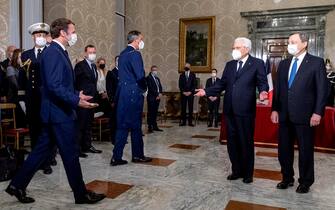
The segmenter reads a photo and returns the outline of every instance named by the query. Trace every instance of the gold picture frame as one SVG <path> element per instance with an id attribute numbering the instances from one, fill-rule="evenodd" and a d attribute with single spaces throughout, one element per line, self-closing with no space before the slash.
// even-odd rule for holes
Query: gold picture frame
<path id="1" fill-rule="evenodd" d="M 215 34 L 215 16 L 210 16 L 208 17 L 184 18 L 180 18 L 179 43 L 179 67 L 178 71 L 183 73 L 185 63 L 187 62 L 191 64 L 191 68 L 193 72 L 200 73 L 210 73 L 213 65 L 214 46 Z"/>

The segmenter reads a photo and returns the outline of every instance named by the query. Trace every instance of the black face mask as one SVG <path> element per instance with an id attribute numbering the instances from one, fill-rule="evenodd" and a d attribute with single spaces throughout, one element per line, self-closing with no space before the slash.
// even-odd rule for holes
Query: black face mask
<path id="1" fill-rule="evenodd" d="M 105 64 L 99 64 L 99 68 L 102 69 L 106 68 L 105 67 Z"/>
<path id="2" fill-rule="evenodd" d="M 187 67 L 184 68 L 185 71 L 189 71 L 191 69 Z"/>

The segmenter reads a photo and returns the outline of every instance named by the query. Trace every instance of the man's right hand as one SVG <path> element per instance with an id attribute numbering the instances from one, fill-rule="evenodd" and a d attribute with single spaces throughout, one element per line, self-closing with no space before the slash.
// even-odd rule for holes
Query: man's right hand
<path id="1" fill-rule="evenodd" d="M 201 97 L 206 95 L 206 93 L 204 89 L 197 89 L 194 91 L 198 92 L 194 95 L 197 96 Z"/>
<path id="2" fill-rule="evenodd" d="M 80 98 L 78 106 L 82 108 L 89 109 L 95 108 L 99 106 L 97 103 L 91 103 L 85 100 L 81 99 Z"/>
<path id="3" fill-rule="evenodd" d="M 88 96 L 83 94 L 83 91 L 80 91 L 79 96 L 80 99 L 83 100 L 87 101 L 93 98 L 92 96 Z"/>
<path id="4" fill-rule="evenodd" d="M 272 111 L 271 115 L 271 119 L 272 123 L 277 124 L 279 121 L 279 115 L 277 111 Z"/>

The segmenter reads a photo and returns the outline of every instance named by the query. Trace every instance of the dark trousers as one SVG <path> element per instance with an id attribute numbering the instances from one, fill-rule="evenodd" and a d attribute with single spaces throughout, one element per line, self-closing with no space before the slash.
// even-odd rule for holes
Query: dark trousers
<path id="1" fill-rule="evenodd" d="M 41 133 L 41 129 L 42 125 L 40 117 L 40 99 L 39 95 L 34 94 L 30 94 L 28 97 L 27 104 L 26 103 L 27 111 L 27 118 L 29 130 L 31 144 L 31 148 L 34 149 L 37 143 L 39 136 Z M 57 147 L 55 146 L 49 156 L 44 162 L 41 167 L 42 169 L 50 167 L 51 161 L 55 159 L 57 152 Z"/>
<path id="2" fill-rule="evenodd" d="M 154 97 L 147 97 L 147 105 L 148 110 L 147 119 L 148 128 L 150 129 L 157 128 L 157 117 L 158 111 L 160 100 L 156 100 L 156 98 Z"/>
<path id="3" fill-rule="evenodd" d="M 62 159 L 68 180 L 74 194 L 75 199 L 81 199 L 86 192 L 86 188 L 83 179 L 80 165 L 79 160 L 79 149 L 76 143 L 74 138 L 75 132 L 74 122 L 70 120 L 70 122 L 50 124 L 43 124 L 40 136 L 38 141 L 35 147 L 29 155 L 25 162 L 16 175 L 12 180 L 10 184 L 19 189 L 25 190 L 36 172 L 44 161 L 48 157 L 55 145 L 59 148 L 59 152 Z M 54 141 L 50 139 L 56 139 Z"/>
<path id="4" fill-rule="evenodd" d="M 254 135 L 254 131 L 255 117 L 245 117 L 237 116 L 233 114 L 225 115 L 226 124 L 227 128 L 227 147 L 229 156 L 232 166 L 232 173 L 239 175 L 245 178 L 249 178 L 253 177 L 254 163 L 254 141 L 253 137 Z"/>
<path id="5" fill-rule="evenodd" d="M 114 146 L 115 145 L 116 137 L 117 122 L 116 111 L 117 111 L 116 106 L 115 104 L 115 106 L 110 108 L 109 117 L 110 117 L 109 120 L 110 134 L 111 138 L 111 142 Z"/>
<path id="6" fill-rule="evenodd" d="M 142 129 L 140 128 L 134 128 L 130 129 L 118 128 L 116 132 L 116 140 L 115 145 L 113 151 L 113 159 L 116 160 L 121 160 L 123 155 L 123 151 L 126 144 L 129 131 L 131 132 L 131 141 L 132 157 L 135 158 L 143 158 L 144 156 L 144 151 L 143 146 L 144 148 L 142 133 Z"/>
<path id="7" fill-rule="evenodd" d="M 218 99 L 214 101 L 212 101 L 208 99 L 208 112 L 209 110 L 208 117 L 209 125 L 211 126 L 213 123 L 213 119 L 214 121 L 215 126 L 219 125 L 218 124 L 218 116 L 219 118 L 218 112 L 220 103 L 220 99 L 218 96 Z"/>
<path id="8" fill-rule="evenodd" d="M 294 159 L 294 145 L 295 139 L 297 139 L 299 151 L 299 183 L 304 185 L 311 186 L 314 182 L 314 141 L 313 128 L 308 125 L 297 125 L 292 123 L 288 121 L 289 122 L 280 122 L 279 129 L 279 135 L 278 154 L 279 160 L 281 167 L 281 171 L 283 176 L 283 180 L 292 181 L 294 176 L 294 171 L 293 167 Z"/>
<path id="9" fill-rule="evenodd" d="M 88 109 L 78 108 L 77 112 L 78 120 L 78 126 L 77 141 L 79 146 L 82 151 L 88 150 L 92 145 L 91 143 L 92 141 L 92 126 L 94 118 L 94 110 L 92 109 Z"/>
<path id="10" fill-rule="evenodd" d="M 186 113 L 186 108 L 188 105 L 188 123 L 191 124 L 193 119 L 193 105 L 194 97 L 192 93 L 190 96 L 186 96 L 182 94 L 181 95 L 181 119 L 184 124 L 186 123 L 187 116 Z"/>

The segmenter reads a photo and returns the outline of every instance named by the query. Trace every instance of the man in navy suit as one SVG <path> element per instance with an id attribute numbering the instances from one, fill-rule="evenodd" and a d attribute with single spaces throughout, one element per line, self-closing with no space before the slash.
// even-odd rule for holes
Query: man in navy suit
<path id="1" fill-rule="evenodd" d="M 119 80 L 118 73 L 118 62 L 119 56 L 116 56 L 115 59 L 115 67 L 112 71 L 108 71 L 106 77 L 106 89 L 108 97 L 108 100 L 110 104 L 110 118 L 109 122 L 111 137 L 111 141 L 113 145 L 115 144 L 116 128 L 117 128 L 116 123 L 117 125 L 116 112 L 116 103 L 117 105 L 116 96 L 116 92 L 118 85 Z"/>
<path id="2" fill-rule="evenodd" d="M 151 133 L 154 131 L 162 131 L 164 130 L 158 128 L 157 123 L 157 115 L 160 102 L 160 98 L 162 97 L 162 88 L 160 80 L 158 77 L 158 68 L 155 64 L 151 67 L 151 71 L 149 74 L 146 78 L 148 88 L 147 101 L 148 114 L 147 119 L 148 128 L 148 132 Z"/>
<path id="3" fill-rule="evenodd" d="M 214 121 L 214 126 L 217 127 L 218 127 L 218 113 L 220 102 L 220 93 L 219 93 L 215 96 L 209 96 L 207 97 L 208 107 L 208 112 L 209 110 L 208 117 L 208 127 L 212 127 L 213 125 L 213 119 Z M 215 86 L 215 84 L 219 82 L 220 79 L 217 76 L 217 71 L 216 69 L 212 69 L 212 73 L 211 77 L 207 79 L 205 89 L 206 87 L 206 89 L 210 87 Z"/>
<path id="4" fill-rule="evenodd" d="M 179 81 L 179 87 L 181 95 L 181 117 L 182 123 L 181 121 L 180 126 L 185 126 L 186 124 L 186 108 L 188 105 L 188 125 L 193 127 L 194 125 L 192 124 L 193 116 L 193 109 L 194 95 L 196 87 L 196 77 L 195 73 L 191 72 L 190 65 L 189 63 L 186 63 L 184 69 L 185 72 L 180 74 Z"/>
<path id="5" fill-rule="evenodd" d="M 85 48 L 85 54 L 84 59 L 76 64 L 74 69 L 75 75 L 75 89 L 78 91 L 83 91 L 83 94 L 93 96 L 90 102 L 96 102 L 97 93 L 97 83 L 98 75 L 95 63 L 96 55 L 96 50 L 95 46 L 91 45 L 87 45 Z M 78 120 L 78 127 L 77 141 L 80 148 L 80 152 L 79 156 L 83 158 L 87 158 L 87 152 L 94 153 L 101 153 L 101 150 L 97 150 L 92 144 L 92 126 L 94 118 L 94 110 L 90 109 L 80 108 L 80 106 L 77 110 Z"/>
<path id="6" fill-rule="evenodd" d="M 27 69 L 28 83 L 26 89 L 26 107 L 27 109 L 26 114 L 28 122 L 31 143 L 31 147 L 34 148 L 37 142 L 39 135 L 41 131 L 41 119 L 40 115 L 41 101 L 41 94 L 40 89 L 41 85 L 40 70 L 40 64 L 41 56 L 46 47 L 47 42 L 46 37 L 50 30 L 50 26 L 45 23 L 35 23 L 28 27 L 28 31 L 32 36 L 34 43 L 34 48 L 27 50 L 22 53 L 21 58 L 23 63 L 30 60 L 31 64 L 29 65 L 29 69 Z M 55 147 L 49 158 L 45 161 L 41 168 L 43 169 L 44 174 L 51 174 L 52 172 L 51 163 L 56 165 L 55 154 L 56 156 L 57 147 Z"/>
<path id="7" fill-rule="evenodd" d="M 196 95 L 201 96 L 215 96 L 222 91 L 225 90 L 224 99 L 224 115 L 227 128 L 227 147 L 232 167 L 232 173 L 226 178 L 229 180 L 235 180 L 242 177 L 244 183 L 250 183 L 253 181 L 254 161 L 254 130 L 256 110 L 256 86 L 260 94 L 260 99 L 263 100 L 267 98 L 268 85 L 267 80 L 264 62 L 260 59 L 251 56 L 249 53 L 251 49 L 251 42 L 248 38 L 240 37 L 235 39 L 233 46 L 232 56 L 234 60 L 227 62 L 221 80 L 216 85 L 204 90 L 200 89 Z"/>
<path id="8" fill-rule="evenodd" d="M 271 119 L 273 123 L 279 123 L 279 131 L 278 154 L 283 180 L 277 186 L 278 189 L 286 189 L 294 185 L 294 171 L 293 167 L 294 157 L 294 144 L 296 138 L 298 142 L 299 156 L 299 185 L 296 190 L 297 193 L 307 193 L 314 180 L 314 146 L 313 133 L 314 127 L 320 124 L 321 117 L 323 116 L 329 90 L 325 67 L 323 59 L 312 55 L 307 52 L 308 42 L 308 35 L 304 33 L 294 33 L 289 38 L 288 51 L 293 57 L 281 61 L 278 67 L 277 81 L 274 90 Z"/>
<path id="9" fill-rule="evenodd" d="M 65 46 L 73 46 L 77 39 L 74 23 L 66 18 L 58 18 L 51 25 L 51 33 L 53 41 L 43 54 L 41 60 L 41 106 L 42 130 L 36 145 L 16 175 L 12 180 L 6 190 L 7 193 L 17 198 L 22 203 L 31 203 L 35 201 L 33 198 L 27 196 L 25 191 L 27 186 L 42 163 L 48 156 L 55 144 L 58 146 L 60 154 L 62 158 L 66 174 L 75 199 L 75 203 L 80 204 L 85 203 L 90 204 L 95 203 L 105 198 L 105 195 L 89 192 L 86 188 L 83 179 L 79 159 L 79 149 L 75 141 L 75 123 L 76 115 L 75 110 L 78 106 L 84 108 L 91 108 L 96 106 L 87 101 L 92 98 L 74 90 L 74 72 Z"/>
<path id="10" fill-rule="evenodd" d="M 145 72 L 142 57 L 139 51 L 144 48 L 143 35 L 138 31 L 130 31 L 127 36 L 128 46 L 120 54 L 118 62 L 119 74 L 119 84 L 117 92 L 117 123 L 116 140 L 113 152 L 113 156 L 110 164 L 113 166 L 127 164 L 127 160 L 122 160 L 123 152 L 127 139 L 130 130 L 131 133 L 132 162 L 149 162 L 153 159 L 144 156 L 143 140 L 141 126 L 142 128 L 142 118 L 144 98 L 144 93 L 146 92 L 147 88 L 145 77 Z"/>

